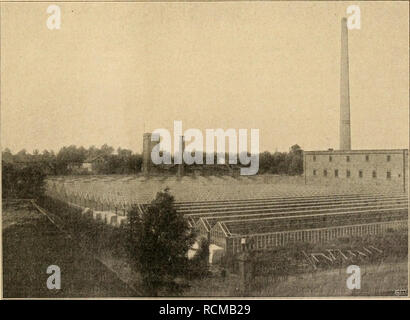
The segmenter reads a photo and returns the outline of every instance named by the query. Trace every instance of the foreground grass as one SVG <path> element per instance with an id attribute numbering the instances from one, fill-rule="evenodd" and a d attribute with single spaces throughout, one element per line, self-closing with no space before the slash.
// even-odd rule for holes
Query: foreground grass
<path id="1" fill-rule="evenodd" d="M 347 288 L 346 281 L 349 275 L 346 272 L 346 268 L 340 268 L 306 273 L 292 276 L 279 280 L 272 277 L 256 277 L 247 296 L 274 297 L 340 297 L 363 296 L 395 296 L 395 290 L 407 288 L 407 259 L 400 262 L 365 265 L 361 271 L 361 289 L 353 291 Z M 239 276 L 232 274 L 222 277 L 216 272 L 213 276 L 203 280 L 198 280 L 191 283 L 192 287 L 184 293 L 184 296 L 198 297 L 201 296 L 209 296 L 230 297 L 241 296 L 241 282 Z"/>
<path id="2" fill-rule="evenodd" d="M 212 266 L 213 276 L 207 279 L 195 281 L 192 285 L 191 289 L 185 292 L 185 296 L 252 296 L 275 297 L 338 297 L 361 296 L 396 296 L 396 290 L 406 289 L 408 285 L 408 263 L 407 228 L 400 230 L 391 230 L 382 235 L 371 235 L 360 237 L 351 237 L 338 239 L 330 243 L 309 244 L 301 243 L 265 251 L 256 251 L 248 257 L 254 266 L 254 276 L 246 290 L 239 275 L 222 271 L 223 266 Z M 348 253 L 347 261 L 335 253 L 336 260 L 330 263 L 323 258 L 312 264 L 313 260 L 307 260 L 311 253 L 324 253 L 330 249 L 335 250 L 339 249 L 345 252 L 366 252 L 365 248 L 378 248 L 379 251 L 373 250 L 371 254 L 353 256 Z M 346 282 L 350 274 L 346 274 L 348 265 L 356 265 L 360 267 L 361 275 L 361 289 L 353 291 L 347 288 Z"/>
<path id="3" fill-rule="evenodd" d="M 43 297 L 54 298 L 77 297 L 116 297 L 131 296 L 132 292 L 111 272 L 88 252 L 77 246 L 73 240 L 62 233 L 44 216 L 38 212 L 29 208 L 8 208 L 2 211 L 3 221 L 3 293 L 5 298 L 38 298 Z M 45 284 L 49 275 L 45 272 L 49 265 L 58 265 L 61 270 L 61 290 L 49 290 Z"/>
<path id="4" fill-rule="evenodd" d="M 361 288 L 353 290 L 347 288 L 346 281 L 349 276 L 346 272 L 346 268 L 340 268 L 336 269 L 304 274 L 296 276 L 291 276 L 285 281 L 277 281 L 263 277 L 255 279 L 254 287 L 259 289 L 252 290 L 252 295 L 256 296 L 297 297 L 339 297 L 343 296 L 347 297 L 352 296 L 395 296 L 395 290 L 407 288 L 407 260 L 402 262 L 377 264 L 361 267 Z"/>

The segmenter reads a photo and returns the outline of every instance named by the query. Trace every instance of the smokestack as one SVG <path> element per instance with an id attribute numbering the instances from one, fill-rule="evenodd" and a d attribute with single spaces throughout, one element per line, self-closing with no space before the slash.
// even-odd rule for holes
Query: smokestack
<path id="1" fill-rule="evenodd" d="M 350 116 L 350 105 L 349 82 L 349 70 L 348 47 L 348 38 L 347 19 L 342 17 L 341 24 L 341 50 L 340 91 L 340 150 L 351 150 L 351 139 Z"/>

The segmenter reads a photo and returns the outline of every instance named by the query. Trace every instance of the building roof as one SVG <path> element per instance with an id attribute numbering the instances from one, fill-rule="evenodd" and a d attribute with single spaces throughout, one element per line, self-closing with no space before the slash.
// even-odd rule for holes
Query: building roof
<path id="1" fill-rule="evenodd" d="M 328 155 L 343 154 L 341 155 L 352 154 L 374 154 L 379 153 L 383 154 L 392 153 L 400 153 L 400 154 L 404 152 L 407 154 L 408 153 L 408 149 L 363 149 L 359 150 L 340 150 L 312 151 L 304 151 L 305 154 L 313 154 L 318 155 L 318 154 Z"/>
<path id="2" fill-rule="evenodd" d="M 88 158 L 82 163 L 91 163 L 100 158 L 104 158 L 104 155 L 100 154 L 102 155 L 98 155 L 90 158 Z"/>

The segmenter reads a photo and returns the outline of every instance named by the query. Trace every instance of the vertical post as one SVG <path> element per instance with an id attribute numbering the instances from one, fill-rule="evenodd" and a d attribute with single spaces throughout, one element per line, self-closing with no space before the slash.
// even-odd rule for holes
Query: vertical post
<path id="1" fill-rule="evenodd" d="M 178 166 L 178 171 L 177 173 L 178 177 L 182 177 L 184 174 L 184 161 L 185 143 L 184 136 L 180 136 L 180 141 L 179 139 L 181 153 L 182 155 L 181 163 Z"/>
<path id="2" fill-rule="evenodd" d="M 143 156 L 142 154 L 143 160 L 142 167 L 142 171 L 144 175 L 149 176 L 150 171 L 151 167 L 151 159 L 152 143 L 151 139 L 153 134 L 149 133 L 144 133 L 143 136 Z"/>
<path id="3" fill-rule="evenodd" d="M 405 154 L 406 150 L 404 148 L 403 150 L 403 189 L 405 194 L 406 192 L 406 161 L 405 157 L 407 155 Z"/>
<path id="4" fill-rule="evenodd" d="M 303 156 L 304 168 L 304 181 L 306 186 L 307 182 L 307 176 L 306 176 L 307 174 L 306 169 L 307 171 L 306 156 L 305 152 L 303 152 Z"/>
<path id="5" fill-rule="evenodd" d="M 246 250 L 239 254 L 238 258 L 239 272 L 241 284 L 241 292 L 242 296 L 249 296 L 251 292 L 251 283 L 253 279 L 253 266 L 252 261 L 250 257 L 249 252 Z"/>
<path id="6" fill-rule="evenodd" d="M 242 252 L 246 251 L 246 238 L 241 238 L 241 250 Z"/>

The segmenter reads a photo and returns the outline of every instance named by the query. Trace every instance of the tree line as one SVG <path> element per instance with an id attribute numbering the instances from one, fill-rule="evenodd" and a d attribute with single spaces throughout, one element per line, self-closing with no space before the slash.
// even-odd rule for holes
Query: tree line
<path id="1" fill-rule="evenodd" d="M 267 151 L 260 153 L 259 158 L 259 174 L 263 174 L 267 173 L 274 174 L 301 175 L 303 172 L 303 151 L 299 145 L 295 144 L 290 148 L 289 152 L 277 152 L 271 153 Z"/>
<path id="2" fill-rule="evenodd" d="M 142 155 L 131 150 L 119 148 L 116 150 L 111 146 L 104 144 L 100 148 L 93 146 L 86 148 L 73 145 L 63 147 L 56 153 L 52 150 L 44 150 L 42 153 L 35 149 L 31 154 L 24 149 L 14 154 L 7 148 L 2 151 L 2 163 L 13 164 L 17 166 L 34 166 L 40 169 L 47 175 L 63 175 L 87 173 L 88 172 L 79 170 L 85 161 L 92 162 L 93 169 L 92 174 L 137 174 L 141 172 L 142 166 Z M 303 150 L 296 144 L 290 148 L 288 152 L 276 152 L 272 153 L 268 151 L 263 152 L 259 154 L 259 174 L 276 174 L 299 175 L 303 173 Z M 208 174 L 217 174 L 219 171 L 216 166 L 205 172 Z M 161 165 L 157 166 L 153 165 L 160 171 L 167 166 Z M 167 172 L 177 171 L 175 166 L 174 170 L 168 168 Z M 229 154 L 226 154 L 226 162 L 228 164 Z M 191 169 L 197 168 L 199 166 L 194 164 Z M 98 157 L 103 161 L 93 161 Z"/>
<path id="3" fill-rule="evenodd" d="M 141 155 L 128 149 L 118 148 L 116 154 L 113 147 L 104 144 L 100 148 L 92 146 L 87 149 L 82 146 L 78 147 L 74 145 L 65 146 L 56 153 L 52 150 L 45 150 L 40 153 L 37 149 L 30 153 L 24 149 L 14 154 L 7 148 L 2 152 L 2 162 L 16 165 L 17 166 L 35 166 L 41 168 L 46 174 L 53 175 L 61 175 L 85 173 L 86 172 L 79 170 L 84 161 L 93 161 L 93 165 L 93 173 L 100 174 L 136 174 L 141 171 L 142 159 Z M 101 157 L 104 161 L 96 162 L 92 160 Z"/>

